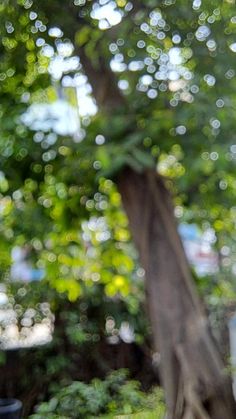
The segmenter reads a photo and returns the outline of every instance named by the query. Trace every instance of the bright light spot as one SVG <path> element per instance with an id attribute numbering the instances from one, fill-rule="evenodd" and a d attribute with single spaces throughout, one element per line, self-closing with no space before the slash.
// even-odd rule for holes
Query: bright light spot
<path id="1" fill-rule="evenodd" d="M 131 61 L 128 66 L 129 70 L 132 71 L 138 71 L 144 68 L 144 62 L 142 61 Z"/>
<path id="2" fill-rule="evenodd" d="M 148 34 L 151 34 L 152 32 L 152 30 L 148 24 L 144 22 L 145 23 L 142 23 L 140 27 L 142 31 Z"/>
<path id="3" fill-rule="evenodd" d="M 158 95 L 158 94 L 157 90 L 153 89 L 149 89 L 151 90 L 148 90 L 147 95 L 150 99 L 155 99 Z"/>
<path id="4" fill-rule="evenodd" d="M 86 0 L 74 0 L 74 4 L 77 6 L 82 6 L 86 4 Z"/>
<path id="5" fill-rule="evenodd" d="M 80 123 L 76 109 L 63 100 L 58 100 L 51 104 L 42 103 L 40 104 L 35 103 L 31 105 L 28 109 L 22 116 L 22 122 L 33 130 L 38 131 L 38 130 L 46 132 L 52 130 L 61 135 L 72 135 L 76 133 L 80 128 Z"/>
<path id="6" fill-rule="evenodd" d="M 48 32 L 49 34 L 49 36 L 57 38 L 59 38 L 63 36 L 63 33 L 61 29 L 57 27 L 52 27 L 54 28 L 50 28 Z"/>
<path id="7" fill-rule="evenodd" d="M 44 56 L 48 58 L 52 58 L 54 54 L 54 50 L 53 47 L 49 46 L 51 45 L 45 44 L 47 45 L 44 45 L 41 51 L 41 52 Z"/>
<path id="8" fill-rule="evenodd" d="M 45 40 L 41 38 L 38 38 L 36 41 L 36 45 L 39 47 L 41 47 L 45 44 Z"/>
<path id="9" fill-rule="evenodd" d="M 230 51 L 236 52 L 236 43 L 232 43 L 234 44 L 231 44 L 229 48 L 232 50 Z"/>
<path id="10" fill-rule="evenodd" d="M 123 61 L 123 55 L 121 54 L 116 54 L 114 58 L 110 61 L 110 66 L 112 70 L 112 71 L 117 72 L 122 72 L 126 70 L 127 66 Z"/>
<path id="11" fill-rule="evenodd" d="M 199 87 L 196 85 L 192 85 L 190 89 L 192 93 L 194 93 L 195 94 L 199 92 Z"/>
<path id="12" fill-rule="evenodd" d="M 152 82 L 153 81 L 153 77 L 149 75 L 145 75 L 141 77 L 140 82 L 145 85 L 149 86 Z"/>
<path id="13" fill-rule="evenodd" d="M 146 45 L 145 41 L 141 40 L 140 39 L 137 43 L 138 48 L 144 48 Z"/>
<path id="14" fill-rule="evenodd" d="M 123 341 L 129 344 L 135 341 L 134 329 L 133 328 L 128 322 L 122 322 L 119 331 L 119 335 L 122 340 Z"/>
<path id="15" fill-rule="evenodd" d="M 181 49 L 177 47 L 174 47 L 170 49 L 168 55 L 169 53 L 169 60 L 171 64 L 179 65 L 182 64 L 183 60 L 181 56 Z"/>
<path id="16" fill-rule="evenodd" d="M 187 131 L 185 126 L 181 125 L 177 127 L 176 128 L 176 133 L 180 135 L 184 135 L 186 132 Z"/>
<path id="17" fill-rule="evenodd" d="M 225 107 L 224 106 L 225 103 L 223 99 L 218 99 L 216 102 L 216 106 L 219 108 Z"/>
<path id="18" fill-rule="evenodd" d="M 37 17 L 37 13 L 32 11 L 32 13 L 31 11 L 29 15 L 30 19 L 31 20 L 35 20 Z"/>
<path id="19" fill-rule="evenodd" d="M 116 3 L 112 1 L 108 2 L 110 3 L 101 6 L 97 3 L 94 4 L 92 9 L 91 16 L 94 20 L 99 20 L 99 28 L 103 30 L 107 29 L 120 23 L 122 19 L 122 15 L 121 11 L 117 10 L 116 7 Z"/>
<path id="20" fill-rule="evenodd" d="M 219 129 L 221 125 L 220 121 L 216 119 L 211 119 L 210 122 L 211 126 L 215 129 Z"/>
<path id="21" fill-rule="evenodd" d="M 25 311 L 23 311 L 23 307 L 18 304 L 15 306 L 9 303 L 10 300 L 1 286 L 0 288 L 0 302 L 1 306 L 0 313 L 0 348 L 5 350 L 6 349 L 21 348 L 42 345 L 51 341 L 54 327 L 54 316 L 50 310 L 50 306 L 47 302 L 39 304 L 39 308 L 37 310 L 33 308 L 29 308 Z M 40 315 L 41 321 L 38 323 L 37 315 Z M 24 288 L 18 290 L 19 295 L 24 296 L 23 292 L 20 294 L 20 290 Z"/>
<path id="22" fill-rule="evenodd" d="M 72 43 L 70 42 L 61 42 L 61 41 L 57 44 L 57 48 L 59 55 L 61 55 L 63 57 L 70 57 L 74 50 L 74 47 Z"/>
<path id="23" fill-rule="evenodd" d="M 183 216 L 184 210 L 183 212 L 183 207 L 181 206 L 176 206 L 174 210 L 174 213 L 177 218 L 181 218 Z"/>
<path id="24" fill-rule="evenodd" d="M 174 44 L 179 44 L 181 42 L 181 38 L 180 35 L 176 34 L 174 36 L 173 34 L 172 41 Z"/>
<path id="25" fill-rule="evenodd" d="M 124 80 L 119 80 L 118 85 L 118 87 L 122 90 L 127 90 L 129 87 L 129 82 L 127 80 L 123 79 Z"/>
<path id="26" fill-rule="evenodd" d="M 220 189 L 222 190 L 226 190 L 228 186 L 228 184 L 225 180 L 221 180 L 219 184 Z"/>
<path id="27" fill-rule="evenodd" d="M 97 135 L 95 139 L 95 141 L 97 145 L 101 145 L 105 143 L 105 137 L 102 135 Z"/>
<path id="28" fill-rule="evenodd" d="M 235 70 L 234 69 L 230 69 L 225 73 L 225 77 L 228 79 L 229 79 L 233 78 L 235 75 Z"/>
<path id="29" fill-rule="evenodd" d="M 190 103 L 192 103 L 194 99 L 192 95 L 188 92 L 182 92 L 180 95 L 180 99 L 185 102 Z"/>
<path id="30" fill-rule="evenodd" d="M 210 159 L 214 161 L 218 160 L 219 156 L 220 155 L 216 152 L 211 152 L 210 155 Z"/>
<path id="31" fill-rule="evenodd" d="M 202 25 L 201 27 L 200 25 L 195 34 L 195 35 L 198 41 L 202 42 L 206 40 L 206 38 L 210 35 L 211 31 L 209 27 L 205 25 Z"/>
<path id="32" fill-rule="evenodd" d="M 202 4 L 201 0 L 194 0 L 193 3 L 193 8 L 194 10 L 198 10 L 201 6 L 201 2 Z"/>
<path id="33" fill-rule="evenodd" d="M 93 98 L 88 96 L 86 98 L 84 95 L 83 99 L 79 97 L 78 96 L 79 114 L 82 118 L 83 117 L 90 115 L 95 115 L 97 112 L 97 107 L 95 102 Z M 80 103 L 81 100 L 81 105 Z"/>
<path id="34" fill-rule="evenodd" d="M 169 71 L 168 75 L 168 79 L 172 81 L 176 81 L 178 80 L 180 76 L 178 72 L 174 70 L 170 70 L 172 71 Z"/>
<path id="35" fill-rule="evenodd" d="M 181 79 L 174 81 L 170 81 L 169 86 L 169 90 L 175 92 L 180 91 L 178 90 L 184 89 L 187 83 L 185 80 Z"/>
<path id="36" fill-rule="evenodd" d="M 3 305 L 7 303 L 8 302 L 8 298 L 6 294 L 4 292 L 0 292 L 0 305 Z"/>
<path id="37" fill-rule="evenodd" d="M 215 85 L 216 80 L 214 76 L 209 74 L 207 74 L 204 76 L 204 80 L 208 85 L 209 86 L 211 87 Z"/>
<path id="38" fill-rule="evenodd" d="M 207 43 L 208 44 L 206 44 L 210 51 L 215 51 L 217 46 L 216 42 L 214 41 L 216 40 L 210 39 L 212 40 L 208 40 Z"/>

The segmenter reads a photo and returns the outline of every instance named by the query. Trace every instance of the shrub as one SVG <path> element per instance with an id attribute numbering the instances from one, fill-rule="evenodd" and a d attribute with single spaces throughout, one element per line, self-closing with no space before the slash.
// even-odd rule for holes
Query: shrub
<path id="1" fill-rule="evenodd" d="M 67 418 L 76 419 L 94 419 L 98 417 L 111 417 L 123 414 L 129 415 L 133 413 L 149 409 L 155 409 L 158 400 L 164 414 L 164 405 L 160 391 L 154 395 L 147 396 L 140 388 L 140 384 L 136 381 L 128 380 L 128 375 L 126 370 L 121 370 L 110 373 L 105 380 L 93 379 L 89 385 L 79 381 L 74 382 L 69 385 L 54 392 L 51 399 L 47 402 L 42 403 L 38 406 L 35 414 L 31 416 L 31 419 L 45 419 L 46 416 L 49 419 L 63 419 Z"/>

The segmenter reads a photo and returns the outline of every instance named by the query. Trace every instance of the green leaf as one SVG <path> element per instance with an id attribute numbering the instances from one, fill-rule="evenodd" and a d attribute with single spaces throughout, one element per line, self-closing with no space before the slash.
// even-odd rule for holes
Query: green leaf
<path id="1" fill-rule="evenodd" d="M 143 168 L 153 168 L 155 167 L 155 163 L 153 158 L 148 151 L 143 151 L 135 147 L 134 147 L 132 151 L 132 154 L 139 163 L 143 165 Z"/>

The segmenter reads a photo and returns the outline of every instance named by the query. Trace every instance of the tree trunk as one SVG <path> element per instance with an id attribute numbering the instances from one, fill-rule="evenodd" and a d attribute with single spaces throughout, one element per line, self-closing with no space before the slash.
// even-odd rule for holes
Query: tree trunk
<path id="1" fill-rule="evenodd" d="M 231 382 L 225 371 L 215 343 L 212 338 L 202 304 L 199 299 L 193 283 L 186 258 L 177 230 L 170 196 L 161 177 L 154 171 L 150 170 L 139 174 L 130 169 L 125 169 L 117 181 L 118 186 L 129 221 L 135 244 L 139 250 L 141 262 L 146 272 L 147 303 L 149 308 L 155 348 L 161 355 L 161 372 L 168 411 L 168 419 L 236 419 L 236 409 L 232 394 Z"/>

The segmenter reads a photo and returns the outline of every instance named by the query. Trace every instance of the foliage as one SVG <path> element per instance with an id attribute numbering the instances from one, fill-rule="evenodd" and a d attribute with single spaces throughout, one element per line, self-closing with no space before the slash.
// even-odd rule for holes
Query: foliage
<path id="1" fill-rule="evenodd" d="M 92 380 L 91 384 L 87 384 L 80 382 L 74 382 L 66 387 L 55 392 L 49 402 L 41 404 L 37 409 L 37 413 L 31 416 L 32 419 L 39 419 L 46 416 L 51 419 L 58 417 L 84 418 L 107 417 L 112 417 L 117 414 L 129 414 L 140 411 L 147 408 L 154 409 L 157 404 L 164 415 L 164 404 L 162 400 L 162 396 L 160 390 L 155 394 L 155 402 L 153 399 L 153 395 L 148 397 L 140 389 L 139 383 L 134 381 L 128 381 L 127 376 L 127 371 L 123 370 L 119 370 L 108 375 L 106 380 L 102 381 L 97 379 Z"/>
<path id="2" fill-rule="evenodd" d="M 112 298 L 105 295 L 103 287 L 99 284 L 86 288 L 82 296 L 74 302 L 69 301 L 66 293 L 58 293 L 54 288 L 49 288 L 47 282 L 34 282 L 30 284 L 8 283 L 7 289 L 8 301 L 5 306 L 1 305 L 1 310 L 14 310 L 15 316 L 10 321 L 10 325 L 18 329 L 18 342 L 4 338 L 4 333 L 8 326 L 6 320 L 1 319 L 1 348 L 0 357 L 2 376 L 0 383 L 3 397 L 6 386 L 5 370 L 8 376 L 7 383 L 11 387 L 12 395 L 22 400 L 26 417 L 31 412 L 35 404 L 48 398 L 57 383 L 61 387 L 72 380 L 88 381 L 95 377 L 104 377 L 112 368 L 129 368 L 131 376 L 140 379 L 146 389 L 156 381 L 151 366 L 151 353 L 147 320 L 145 315 L 140 316 L 139 312 L 144 311 L 142 286 L 131 301 L 119 294 Z M 33 327 L 41 324 L 48 326 L 54 338 L 45 344 L 44 340 L 34 345 L 30 338 Z M 120 327 L 127 324 L 131 328 L 134 342 L 125 345 L 120 336 Z M 8 346 L 13 344 L 27 346 L 14 351 L 7 351 L 4 345 Z M 14 353 L 14 361 L 10 354 Z M 24 373 L 30 370 L 31 374 Z"/>
<path id="3" fill-rule="evenodd" d="M 204 231 L 210 231 L 220 260 L 220 273 L 212 277 L 195 279 L 199 288 L 212 307 L 235 299 L 235 200 L 236 196 L 235 175 L 235 42 L 236 22 L 234 1 L 208 0 L 191 2 L 166 0 L 141 2 L 120 0 L 103 2 L 80 0 L 62 2 L 55 0 L 36 2 L 29 0 L 2 0 L 0 7 L 0 118 L 0 240 L 1 280 L 7 283 L 11 297 L 14 289 L 9 281 L 12 248 L 16 245 L 29 248 L 32 265 L 45 271 L 45 279 L 32 299 L 31 285 L 23 286 L 27 291 L 20 304 L 37 304 L 41 298 L 40 290 L 47 295 L 56 314 L 59 305 L 65 307 L 64 315 L 66 336 L 72 345 L 89 344 L 104 333 L 104 319 L 118 300 L 118 325 L 126 317 L 134 322 L 141 341 L 144 327 L 139 328 L 139 315 L 143 301 L 143 272 L 138 265 L 136 252 L 132 245 L 126 216 L 121 208 L 121 200 L 115 186 L 117 177 L 124 166 L 130 166 L 138 172 L 154 167 L 166 178 L 166 183 L 173 194 L 178 222 L 197 222 Z M 40 120 L 44 105 L 50 106 L 60 98 L 79 109 L 79 127 L 76 133 L 69 131 L 71 120 L 66 122 L 68 132 L 57 132 L 49 114 Z M 94 321 L 95 315 L 81 323 L 81 313 L 76 311 L 88 297 L 90 306 L 103 310 L 101 323 Z M 59 354 L 54 363 L 49 359 L 47 365 L 50 379 L 60 373 L 60 368 L 72 361 Z M 106 18 L 96 19 L 96 8 L 110 5 L 119 18 L 113 26 Z M 86 91 L 86 97 L 77 97 L 78 91 Z M 55 343 L 59 346 L 63 339 L 55 337 Z M 84 109 L 89 98 L 89 110 Z M 101 96 L 106 96 L 102 104 Z"/>
<path id="4" fill-rule="evenodd" d="M 1 35 L 1 119 L 1 232 L 0 249 L 2 261 L 1 268 L 4 273 L 10 264 L 9 250 L 16 244 L 32 246 L 32 255 L 37 261 L 37 266 L 46 270 L 48 282 L 60 292 L 67 292 L 70 301 L 78 298 L 83 292 L 85 281 L 90 287 L 94 282 L 92 276 L 99 274 L 106 293 L 115 295 L 116 291 L 129 294 L 129 277 L 133 276 L 132 263 L 127 257 L 128 230 L 127 221 L 120 211 L 120 199 L 107 177 L 115 176 L 124 165 L 130 165 L 139 171 L 157 164 L 158 171 L 168 178 L 168 186 L 173 191 L 180 221 L 198 222 L 204 230 L 212 228 L 216 235 L 216 245 L 220 253 L 224 246 L 232 248 L 232 257 L 226 261 L 223 270 L 231 277 L 234 261 L 235 186 L 234 177 L 234 88 L 235 84 L 234 51 L 235 22 L 233 5 L 229 2 L 194 2 L 190 4 L 160 1 L 157 5 L 150 1 L 144 5 L 135 0 L 133 9 L 127 1 L 116 1 L 112 7 L 121 19 L 117 27 L 107 23 L 106 30 L 102 27 L 104 20 L 94 17 L 96 2 L 86 1 L 60 5 L 57 1 L 34 3 L 30 1 L 17 1 L 14 7 L 5 0 L 0 9 Z M 123 96 L 123 105 L 112 110 L 112 116 L 105 108 L 99 107 L 97 114 L 82 110 L 78 137 L 54 132 L 53 124 L 45 128 L 33 123 L 24 123 L 26 110 L 33 105 L 54 103 L 61 95 L 75 105 L 73 89 L 86 89 L 91 99 L 91 88 L 84 77 L 88 57 L 94 67 L 97 79 L 88 74 L 94 95 L 101 82 L 99 69 L 112 67 L 118 94 Z M 96 233 L 90 239 L 95 250 L 87 250 L 87 240 L 83 239 L 82 221 L 92 218 L 106 218 L 106 230 L 111 236 L 103 241 L 95 239 Z M 234 297 L 234 288 L 222 276 L 219 282 L 220 291 Z M 107 259 L 119 259 L 119 268 L 115 262 L 112 271 L 107 266 Z M 83 107 L 83 99 L 78 99 L 79 110 Z M 116 209 L 107 202 L 115 202 Z"/>

